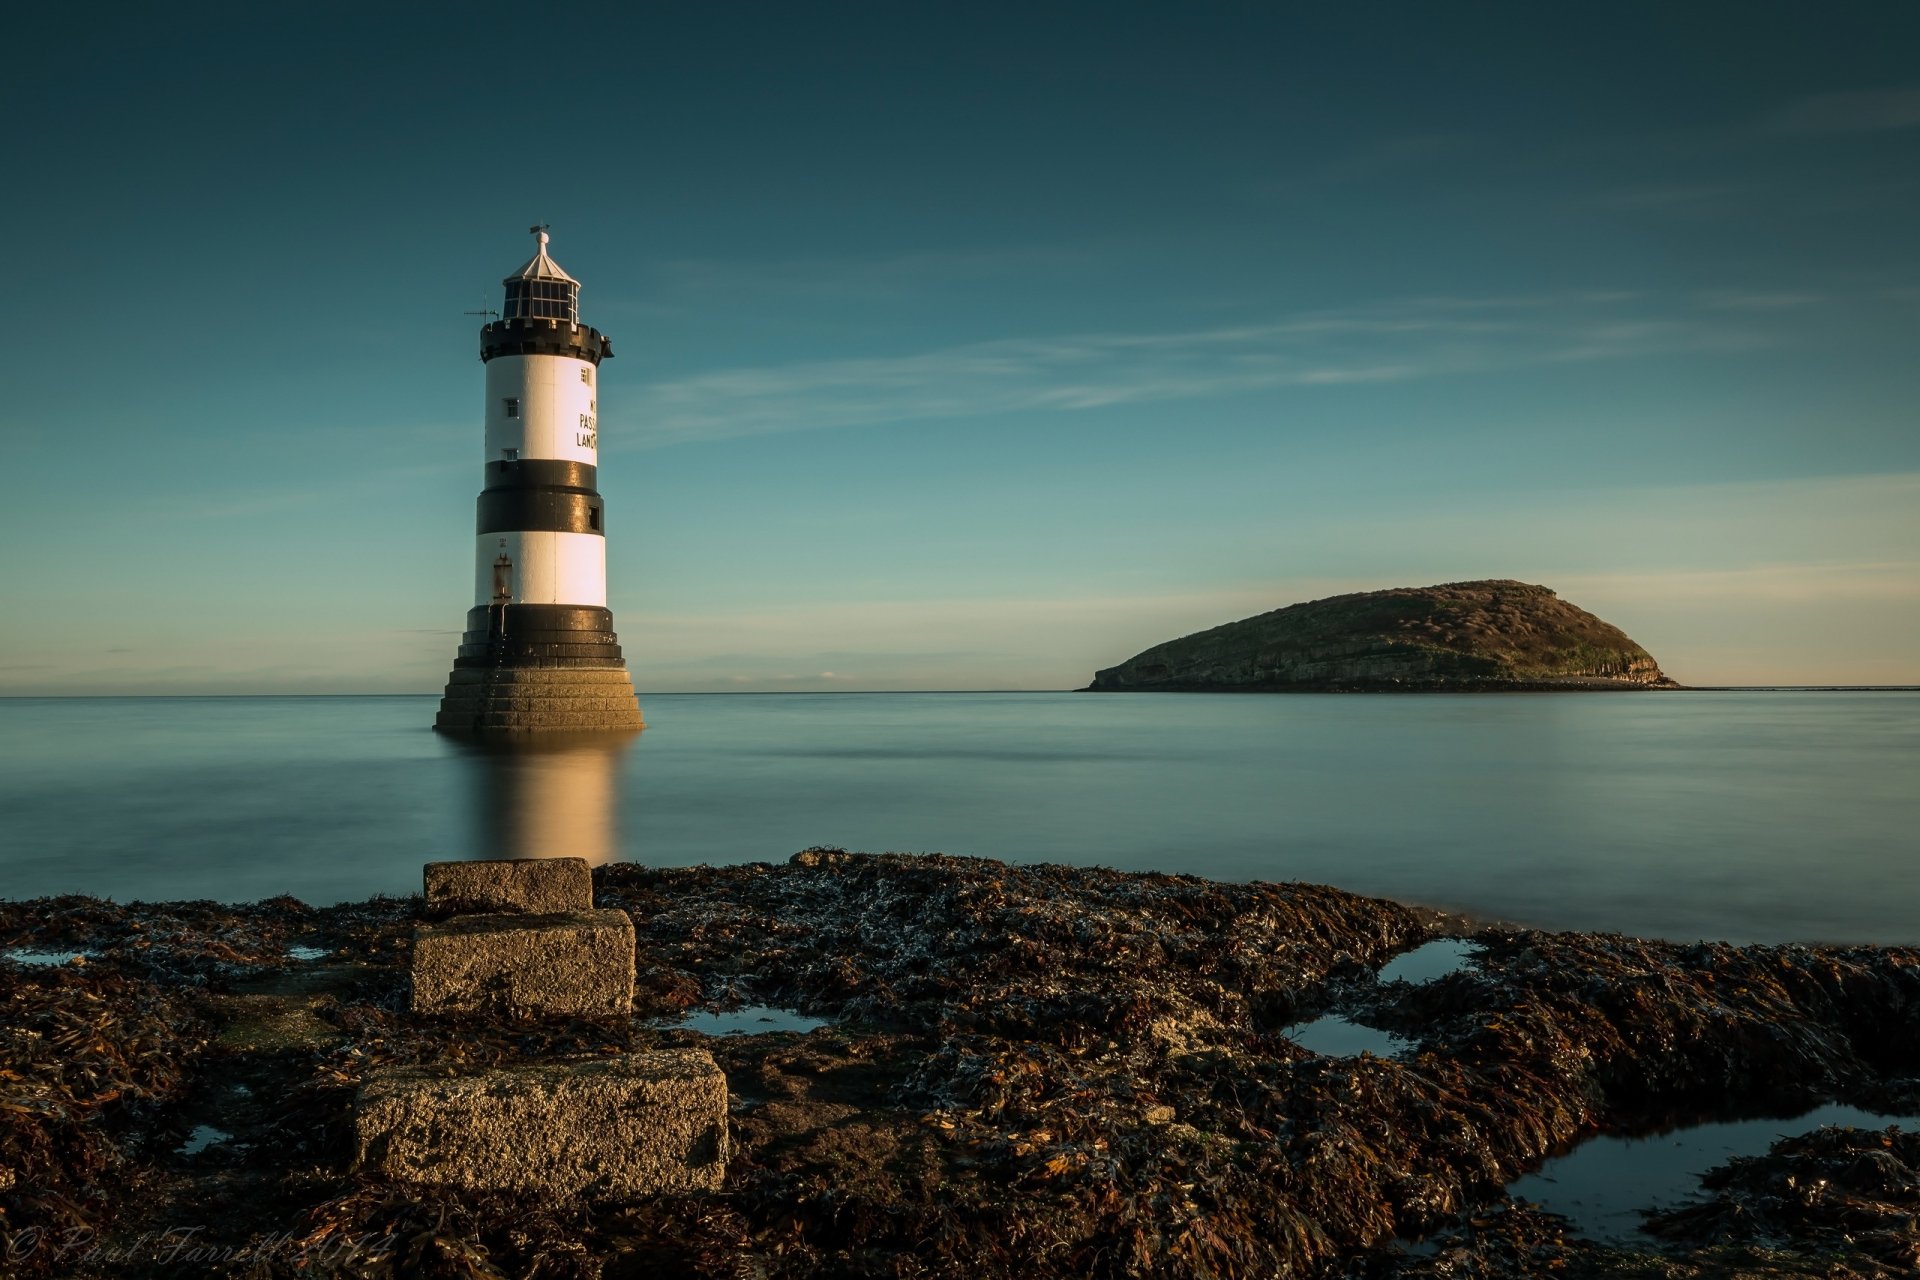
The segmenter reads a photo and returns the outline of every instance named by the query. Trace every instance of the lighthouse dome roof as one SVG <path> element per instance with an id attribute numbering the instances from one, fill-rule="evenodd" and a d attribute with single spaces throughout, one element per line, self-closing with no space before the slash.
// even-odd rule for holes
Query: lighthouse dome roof
<path id="1" fill-rule="evenodd" d="M 549 240 L 547 227 L 537 226 L 529 229 L 538 239 L 538 249 L 536 254 L 502 282 L 510 285 L 516 281 L 529 280 L 559 281 L 578 286 L 578 282 L 561 268 L 546 250 Z"/>

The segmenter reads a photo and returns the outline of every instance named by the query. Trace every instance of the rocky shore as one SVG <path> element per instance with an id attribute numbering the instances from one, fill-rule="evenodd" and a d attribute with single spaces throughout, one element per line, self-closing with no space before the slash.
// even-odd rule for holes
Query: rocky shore
<path id="1" fill-rule="evenodd" d="M 298 902 L 118 904 L 79 896 L 0 904 L 0 1273 L 9 1276 L 1074 1277 L 1407 1276 L 1894 1276 L 1920 1267 L 1920 1138 L 1898 1129 L 1813 1130 L 1707 1173 L 1692 1204 L 1654 1216 L 1634 1240 L 1598 1243 L 1504 1189 L 1547 1158 L 1599 1133 L 1643 1133 L 1677 1121 L 1795 1113 L 1827 1100 L 1894 1115 L 1920 1113 L 1920 953 L 1907 948 L 1695 945 L 1489 927 L 1331 889 L 948 858 L 806 850 L 785 864 L 595 870 L 592 906 L 631 916 L 636 980 L 630 1016 L 529 1018 L 413 1012 L 408 977 L 418 898 L 314 908 Z M 566 1057 L 706 1049 L 725 1074 L 730 1116 L 725 1177 L 718 1189 L 603 1201 L 397 1184 L 355 1165 L 355 1102 L 372 1074 L 410 1066 L 446 1078 Z M 813 1030 L 711 1037 L 678 1022 L 690 1010 L 745 1004 L 800 1010 L 825 1021 Z M 1391 1057 L 1312 1053 L 1287 1033 L 1327 1012 L 1405 1039 Z M 1380 976 L 1391 959 L 1443 936 L 1472 937 L 1463 967 L 1419 984 Z"/>

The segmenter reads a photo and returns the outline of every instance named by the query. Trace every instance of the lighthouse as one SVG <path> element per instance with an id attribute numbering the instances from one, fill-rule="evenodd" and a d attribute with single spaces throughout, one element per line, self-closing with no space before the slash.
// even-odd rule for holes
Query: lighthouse
<path id="1" fill-rule="evenodd" d="M 598 367 L 613 354 L 607 337 L 579 321 L 579 284 L 549 256 L 547 228 L 533 227 L 538 251 L 506 280 L 501 316 L 481 327 L 480 357 L 485 367 L 485 459 L 477 512 L 473 603 L 436 721 L 439 731 L 493 737 L 530 733 L 634 731 L 644 726 L 607 603 L 605 506 L 597 488 Z"/>

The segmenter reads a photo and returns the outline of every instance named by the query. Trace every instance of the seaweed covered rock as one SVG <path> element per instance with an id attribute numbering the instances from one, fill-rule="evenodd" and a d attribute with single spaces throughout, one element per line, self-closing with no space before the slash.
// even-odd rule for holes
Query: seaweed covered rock
<path id="1" fill-rule="evenodd" d="M 1342 595 L 1289 606 L 1157 645 L 1114 667 L 1096 672 L 1089 691 L 1277 691 L 1513 689 L 1522 688 L 1640 688 L 1672 686 L 1650 654 L 1617 628 L 1561 599 L 1549 588 L 1508 580 L 1485 580 Z"/>
<path id="2" fill-rule="evenodd" d="M 125 1134 L 144 1116 L 182 1094 L 193 1059 L 204 1046 L 206 1028 L 179 996 L 107 968 L 78 963 L 42 971 L 0 962 L 0 1273 L 20 1280 L 71 1273 L 57 1242 L 94 1238 L 120 1217 L 138 1182 L 140 1167 L 124 1143 Z"/>
<path id="3" fill-rule="evenodd" d="M 313 1009 L 336 1036 L 311 1047 L 206 1047 L 191 1100 L 167 1095 L 99 1130 L 137 1178 L 95 1181 L 129 1276 L 161 1274 L 142 1233 L 174 1221 L 211 1222 L 206 1245 L 252 1261 L 229 1274 L 272 1276 L 885 1276 L 1211 1280 L 1225 1276 L 1887 1276 L 1898 1272 L 1898 1232 L 1877 1262 L 1771 1190 L 1738 1190 L 1740 1211 L 1767 1214 L 1763 1246 L 1682 1233 L 1611 1253 L 1505 1196 L 1512 1179 L 1595 1132 L 1636 1132 L 1686 1115 L 1827 1099 L 1904 1115 L 1920 1104 L 1920 953 L 1904 948 L 1744 947 L 1482 928 L 1464 968 L 1420 983 L 1381 980 L 1385 961 L 1464 922 L 1334 889 L 960 858 L 809 851 L 785 865 L 596 869 L 596 901 L 632 916 L 639 996 L 633 1017 L 506 1021 L 483 1015 L 416 1016 L 405 998 L 410 907 L 235 908 L 228 917 L 167 906 L 0 903 L 0 945 L 53 938 L 99 953 L 86 969 L 117 981 L 138 968 L 191 1018 L 247 989 L 313 990 L 293 965 L 189 967 L 122 950 L 125 940 L 163 929 L 182 953 L 216 934 L 243 941 L 292 931 L 360 964 L 329 966 L 328 1000 Z M 710 1054 L 732 1089 L 724 1183 L 645 1197 L 590 1192 L 559 1202 L 505 1189 L 426 1185 L 353 1165 L 355 1095 L 394 1068 L 439 1080 L 681 1049 Z M 1390 1057 L 1312 1053 L 1288 1035 L 1298 1021 L 1332 1012 L 1391 1029 L 1413 1046 Z M 779 1005 L 830 1020 L 812 1031 L 710 1037 L 677 1020 L 689 1005 Z M 1913 1154 L 1898 1145 L 1876 1154 L 1851 1192 L 1898 1208 Z M 233 1139 L 190 1156 L 178 1140 L 210 1115 Z M 139 991 L 98 988 L 119 1019 L 138 1010 Z M 1436 1251 L 1414 1256 L 1394 1242 L 1438 1232 Z M 129 1020 L 103 1026 L 109 1044 L 139 1041 Z M 9 1222 L 24 1210 L 19 1187 L 0 1192 Z"/>
<path id="4" fill-rule="evenodd" d="M 1830 1127 L 1776 1141 L 1765 1155 L 1735 1159 L 1707 1173 L 1701 1181 L 1711 1194 L 1704 1202 L 1653 1215 L 1648 1230 L 1667 1239 L 1699 1244 L 1801 1240 L 1855 1252 L 1905 1275 L 1920 1271 L 1920 1133 L 1892 1127 L 1883 1130 Z"/>

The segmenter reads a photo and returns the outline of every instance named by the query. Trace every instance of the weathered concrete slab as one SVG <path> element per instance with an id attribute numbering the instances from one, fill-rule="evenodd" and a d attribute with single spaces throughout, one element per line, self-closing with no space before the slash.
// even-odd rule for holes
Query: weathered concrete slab
<path id="1" fill-rule="evenodd" d="M 560 1015 L 593 1017 L 630 1015 L 635 972 L 635 935 L 630 917 L 616 909 L 539 915 L 472 915 L 416 926 L 411 968 L 413 1012 L 422 1013 L 484 1013 L 514 1017 Z"/>
<path id="2" fill-rule="evenodd" d="M 682 1049 L 629 1054 L 618 1057 L 504 1068 L 449 1078 L 421 1068 L 386 1068 L 370 1075 L 359 1093 L 354 1120 L 360 1168 L 392 1180 L 472 1189 L 497 1188 L 557 1198 L 624 1199 L 652 1194 L 718 1190 L 728 1154 L 726 1078 L 704 1050 Z"/>
<path id="3" fill-rule="evenodd" d="M 423 872 L 426 912 L 430 917 L 489 912 L 544 914 L 592 910 L 593 890 L 590 866 L 583 857 L 427 862 Z"/>

